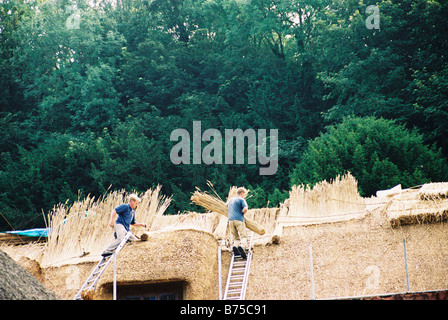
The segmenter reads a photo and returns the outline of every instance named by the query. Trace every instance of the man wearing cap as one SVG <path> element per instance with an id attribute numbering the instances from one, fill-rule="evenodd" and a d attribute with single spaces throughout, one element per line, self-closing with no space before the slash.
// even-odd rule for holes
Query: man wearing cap
<path id="1" fill-rule="evenodd" d="M 137 226 L 141 226 L 146 227 L 146 224 L 142 223 L 135 222 L 135 210 L 141 201 L 141 199 L 135 194 L 131 194 L 129 197 L 129 203 L 120 205 L 112 210 L 110 218 L 109 226 L 113 227 L 115 232 L 114 234 L 115 238 L 105 250 L 102 254 L 103 257 L 111 255 L 115 250 L 124 238 L 127 232 L 130 231 L 130 225 Z M 138 239 L 132 233 L 129 239 L 132 241 Z"/>

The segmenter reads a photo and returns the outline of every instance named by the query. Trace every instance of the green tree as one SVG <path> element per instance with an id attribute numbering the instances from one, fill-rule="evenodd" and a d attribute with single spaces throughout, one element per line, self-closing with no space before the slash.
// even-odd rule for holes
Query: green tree
<path id="1" fill-rule="evenodd" d="M 399 3 L 386 0 L 377 2 L 380 12 L 380 29 L 366 29 L 367 3 L 357 0 L 162 0 L 78 1 L 66 0 L 48 1 L 2 0 L 0 7 L 0 211 L 18 223 L 40 215 L 58 202 L 77 197 L 79 191 L 98 196 L 110 188 L 143 190 L 160 183 L 164 193 L 175 196 L 168 213 L 199 209 L 189 199 L 196 186 L 205 190 L 210 180 L 221 197 L 226 197 L 230 185 L 245 186 L 257 191 L 252 205 L 274 206 L 285 199 L 291 182 L 290 173 L 296 166 L 297 181 L 311 182 L 330 177 L 349 169 L 364 179 L 363 193 L 372 193 L 377 188 L 400 182 L 407 185 L 430 179 L 442 180 L 444 161 L 435 147 L 420 147 L 424 143 L 436 143 L 447 156 L 446 127 L 448 3 L 443 1 L 406 0 Z M 173 165 L 170 160 L 170 133 L 179 127 L 190 130 L 195 120 L 201 120 L 203 129 L 279 129 L 279 167 L 275 176 L 259 176 L 258 165 Z M 307 141 L 317 137 L 327 123 L 337 126 L 347 116 L 372 116 L 396 120 L 374 132 L 383 120 L 362 122 L 370 131 L 359 139 L 360 128 L 346 129 L 345 136 L 332 137 L 337 143 L 326 149 L 323 142 L 313 142 L 307 147 Z M 418 128 L 421 135 L 403 128 L 396 124 Z M 403 137 L 392 139 L 384 133 L 390 130 Z M 313 165 L 305 164 L 312 154 Z M 327 151 L 317 158 L 321 148 Z"/>
<path id="2" fill-rule="evenodd" d="M 448 145 L 447 137 L 448 133 L 447 118 L 448 120 L 448 62 L 441 69 L 434 72 L 428 72 L 427 68 L 421 72 L 415 70 L 414 78 L 416 101 L 414 105 L 416 113 L 424 119 L 424 123 L 420 125 L 426 134 L 425 139 L 431 142 L 437 142 L 440 147 L 444 150 L 444 154 L 447 155 Z"/>
<path id="3" fill-rule="evenodd" d="M 291 175 L 291 184 L 308 184 L 312 185 L 324 179 L 333 179 L 338 175 L 349 171 L 357 178 L 360 191 L 362 195 L 367 196 L 373 195 L 377 190 L 389 188 L 399 183 L 406 187 L 410 187 L 432 181 L 443 181 L 448 178 L 448 168 L 440 150 L 424 144 L 422 135 L 415 131 L 409 131 L 402 125 L 398 125 L 394 121 L 369 117 L 365 118 L 346 118 L 339 124 L 328 128 L 327 132 L 312 140 Z"/>
<path id="4" fill-rule="evenodd" d="M 20 39 L 11 62 L 13 67 L 21 71 L 20 83 L 26 99 L 33 106 L 32 115 L 38 130 L 66 133 L 70 132 L 101 129 L 114 123 L 115 119 L 121 117 L 120 92 L 114 87 L 118 86 L 116 65 L 121 59 L 121 54 L 124 38 L 113 29 L 105 30 L 102 24 L 104 13 L 91 7 L 84 1 L 73 2 L 60 0 L 55 2 L 47 1 L 41 3 L 38 10 L 21 24 L 16 36 Z M 69 19 L 76 13 L 76 24 Z"/>
<path id="5" fill-rule="evenodd" d="M 425 142 L 437 142 L 446 156 L 446 139 L 442 138 L 443 126 L 443 110 L 446 93 L 443 88 L 447 57 L 448 44 L 447 40 L 448 26 L 447 20 L 439 17 L 448 14 L 448 2 L 442 1 L 410 0 L 395 2 L 384 0 L 377 3 L 380 15 L 380 29 L 366 29 L 365 21 L 368 15 L 365 11 L 370 2 L 346 1 L 342 8 L 340 1 L 331 1 L 323 19 L 317 24 L 320 31 L 317 35 L 316 47 L 323 53 L 319 60 L 318 82 L 322 87 L 322 99 L 325 104 L 323 115 L 327 123 L 337 123 L 347 116 L 371 116 L 395 119 L 409 128 L 416 127 L 425 135 Z"/>
<path id="6" fill-rule="evenodd" d="M 79 195 L 100 194 L 91 173 L 91 168 L 100 166 L 104 153 L 100 150 L 95 142 L 89 135 L 78 137 L 57 133 L 51 135 L 35 148 L 27 150 L 19 146 L 18 157 L 14 158 L 7 154 L 3 154 L 0 170 L 0 210 L 15 228 L 35 226 L 34 218 L 39 217 L 38 221 L 42 227 L 42 210 L 49 210 L 56 204 L 76 200 Z"/>

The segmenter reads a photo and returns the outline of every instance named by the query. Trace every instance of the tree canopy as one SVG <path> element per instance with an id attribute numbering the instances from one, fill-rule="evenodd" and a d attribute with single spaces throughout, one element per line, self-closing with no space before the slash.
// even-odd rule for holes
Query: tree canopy
<path id="1" fill-rule="evenodd" d="M 377 119 L 370 117 L 363 118 L 345 118 L 340 124 L 330 127 L 327 132 L 311 141 L 293 172 L 291 182 L 296 185 L 305 184 L 313 185 L 325 179 L 329 180 L 342 172 L 349 171 L 358 179 L 358 187 L 361 195 L 369 196 L 381 189 L 388 189 L 400 183 L 408 187 L 420 185 L 434 180 L 445 179 L 448 173 L 448 167 L 439 150 L 432 146 L 424 145 L 422 135 L 414 131 L 410 132 L 402 125 L 397 125 L 393 120 Z"/>
<path id="2" fill-rule="evenodd" d="M 379 28 L 367 28 L 366 21 L 371 14 L 363 0 L 116 0 L 0 0 L 0 213 L 16 228 L 43 226 L 42 214 L 59 202 L 72 201 L 87 194 L 99 196 L 111 189 L 145 190 L 160 183 L 165 194 L 174 196 L 168 213 L 199 209 L 189 199 L 196 186 L 205 190 L 208 179 L 223 197 L 232 185 L 245 186 L 253 191 L 254 197 L 247 199 L 251 207 L 274 206 L 285 199 L 292 183 L 311 182 L 350 170 L 360 182 L 364 196 L 397 182 L 407 187 L 428 181 L 446 181 L 447 132 L 448 58 L 448 2 L 432 0 L 377 1 Z M 219 164 L 175 165 L 170 160 L 170 151 L 174 144 L 169 137 L 173 130 L 183 128 L 191 133 L 193 121 L 201 121 L 203 129 L 278 129 L 279 167 L 275 175 L 263 176 L 258 173 L 258 164 Z M 0 230 L 10 229 L 4 218 L 0 219 Z"/>

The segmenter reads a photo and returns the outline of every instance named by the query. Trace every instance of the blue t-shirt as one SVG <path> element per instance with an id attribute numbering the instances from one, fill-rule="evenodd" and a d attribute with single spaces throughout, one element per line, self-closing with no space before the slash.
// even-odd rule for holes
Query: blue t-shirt
<path id="1" fill-rule="evenodd" d="M 130 231 L 129 227 L 130 225 L 135 223 L 135 210 L 131 209 L 130 205 L 128 204 L 123 204 L 115 208 L 116 213 L 117 211 L 118 217 L 116 223 L 122 224 L 128 232 L 129 231 Z"/>
<path id="2" fill-rule="evenodd" d="M 231 220 L 237 220 L 245 222 L 244 221 L 244 217 L 242 212 L 244 208 L 248 206 L 246 202 L 242 197 L 236 196 L 230 199 L 227 205 L 228 207 L 228 219 Z"/>

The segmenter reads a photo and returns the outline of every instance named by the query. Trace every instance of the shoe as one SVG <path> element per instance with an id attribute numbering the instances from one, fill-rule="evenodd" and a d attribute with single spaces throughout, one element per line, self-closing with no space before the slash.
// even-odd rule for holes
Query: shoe
<path id="1" fill-rule="evenodd" d="M 233 255 L 236 256 L 240 256 L 240 254 L 237 248 L 237 247 L 234 246 L 232 249 L 233 251 Z"/>
<path id="2" fill-rule="evenodd" d="M 113 254 L 115 252 L 111 251 L 104 251 L 101 255 L 101 256 L 106 257 L 107 257 Z"/>
<path id="3" fill-rule="evenodd" d="M 247 256 L 245 250 L 240 246 L 239 245 L 238 250 L 240 254 L 243 259 L 247 259 Z"/>

